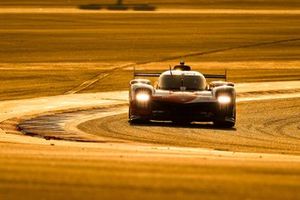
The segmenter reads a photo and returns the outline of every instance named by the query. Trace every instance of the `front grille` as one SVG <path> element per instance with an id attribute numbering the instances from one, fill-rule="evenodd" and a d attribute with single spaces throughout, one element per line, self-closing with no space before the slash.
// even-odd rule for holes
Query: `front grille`
<path id="1" fill-rule="evenodd" d="M 162 111 L 165 113 L 167 113 L 179 115 L 194 115 L 208 113 L 214 113 L 216 109 L 217 104 L 213 102 L 209 102 L 191 103 L 187 103 L 183 104 L 177 103 L 173 103 L 157 101 L 153 101 L 151 106 L 153 111 Z"/>

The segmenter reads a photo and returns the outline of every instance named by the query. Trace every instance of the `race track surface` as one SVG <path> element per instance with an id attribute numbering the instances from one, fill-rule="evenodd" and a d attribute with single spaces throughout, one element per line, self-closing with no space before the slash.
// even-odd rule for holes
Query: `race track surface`
<path id="1" fill-rule="evenodd" d="M 300 99 L 292 99 L 287 100 L 256 102 L 246 102 L 238 104 L 238 121 L 236 127 L 231 129 L 216 129 L 212 124 L 202 123 L 193 124 L 184 126 L 176 125 L 166 122 L 154 122 L 143 125 L 129 125 L 127 121 L 127 115 L 125 114 L 93 120 L 80 125 L 80 129 L 91 134 L 122 139 L 127 140 L 147 143 L 164 144 L 168 145 L 206 148 L 225 151 L 256 152 L 278 153 L 289 154 L 300 154 Z"/>
<path id="2" fill-rule="evenodd" d="M 127 121 L 127 92 L 112 92 L 93 94 L 74 94 L 4 102 L 0 104 L 2 110 L 0 140 L 0 171 L 4 173 L 0 178 L 0 199 L 16 199 L 21 196 L 25 199 L 76 199 L 89 198 L 114 199 L 118 198 L 127 199 L 163 199 L 167 198 L 178 199 L 245 199 L 298 199 L 300 187 L 300 149 L 299 145 L 300 115 L 300 95 L 297 82 L 284 82 L 280 84 L 275 83 L 260 83 L 260 90 L 255 89 L 254 84 L 238 84 L 238 125 L 232 129 L 215 129 L 211 124 L 203 123 L 192 124 L 188 126 L 179 126 L 166 122 L 130 126 Z M 267 92 L 264 87 L 271 89 Z"/>
<path id="3" fill-rule="evenodd" d="M 266 199 L 291 200 L 300 199 L 300 98 L 299 63 L 300 7 L 299 0 L 213 0 L 174 0 L 170 1 L 152 0 L 146 3 L 156 6 L 154 11 L 134 11 L 131 5 L 127 11 L 109 10 L 106 4 L 113 1 L 83 0 L 11 0 L 0 2 L 0 65 L 2 89 L 0 93 L 0 200 L 95 199 L 150 199 L 218 199 Z M 163 70 L 165 66 L 176 64 L 179 59 L 184 59 L 202 73 L 223 73 L 223 69 L 228 69 L 229 80 L 235 82 L 238 95 L 237 125 L 230 129 L 217 129 L 209 123 L 196 123 L 184 126 L 165 122 L 155 122 L 131 126 L 127 121 L 128 101 L 128 85 L 133 65 L 139 70 Z M 136 0 L 127 0 L 125 4 L 142 3 Z"/>

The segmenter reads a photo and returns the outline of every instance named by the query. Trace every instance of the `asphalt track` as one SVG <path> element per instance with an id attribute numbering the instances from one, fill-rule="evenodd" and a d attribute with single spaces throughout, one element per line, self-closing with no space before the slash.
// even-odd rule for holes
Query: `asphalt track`
<path id="1" fill-rule="evenodd" d="M 300 186 L 300 149 L 299 145 L 300 103 L 299 81 L 286 82 L 254 83 L 237 84 L 238 93 L 238 121 L 235 129 L 215 129 L 209 124 L 196 124 L 186 127 L 176 127 L 168 123 L 155 123 L 142 126 L 130 126 L 127 121 L 127 92 L 111 92 L 91 94 L 74 94 L 23 100 L 5 101 L 0 103 L 1 112 L 0 153 L 1 170 L 0 185 L 0 199 L 17 199 L 21 196 L 25 199 L 83 199 L 114 199 L 118 198 L 129 199 L 163 199 L 167 198 L 178 199 L 246 199 L 298 199 Z"/>
<path id="2" fill-rule="evenodd" d="M 273 153 L 296 154 L 300 154 L 299 139 L 299 109 L 300 86 L 299 81 L 290 81 L 286 82 L 252 83 L 242 83 L 236 85 L 238 93 L 238 122 L 236 127 L 232 129 L 215 129 L 210 123 L 195 123 L 188 126 L 177 126 L 171 123 L 165 122 L 155 122 L 144 125 L 140 125 L 130 126 L 127 121 L 127 92 L 113 92 L 93 94 L 82 94 L 64 95 L 56 97 L 51 97 L 39 98 L 25 101 L 24 105 L 18 105 L 18 102 L 24 102 L 24 101 L 9 101 L 2 107 L 14 107 L 17 114 L 22 110 L 30 112 L 14 116 L 13 111 L 11 116 L 6 119 L 2 119 L 1 127 L 8 132 L 22 132 L 27 135 L 43 137 L 48 140 L 52 139 L 91 142 L 107 142 L 111 141 L 124 143 L 129 142 L 150 143 L 175 146 L 204 148 L 228 151 Z M 287 99 L 285 100 L 277 100 L 275 99 Z"/>
<path id="3" fill-rule="evenodd" d="M 74 94 L 108 76 L 110 74 L 101 74 L 96 77 L 71 90 L 66 95 L 0 102 L 0 199 L 204 199 L 300 199 L 300 149 L 299 145 L 300 135 L 300 81 L 237 84 L 238 96 L 238 120 L 235 129 L 216 129 L 209 123 L 199 123 L 188 126 L 175 126 L 170 123 L 153 123 L 131 127 L 127 121 L 127 91 L 89 94 Z M 300 15 L 300 10 L 260 10 L 202 9 L 157 9 L 154 13 L 175 14 L 189 14 L 268 15 Z M 124 13 L 124 11 L 90 11 L 73 8 L 4 8 L 0 8 L 2 14 L 21 14 L 25 13 L 36 14 L 81 14 Z M 193 52 L 184 56 L 189 57 L 237 49 L 298 41 L 299 37 L 289 39 L 218 49 L 207 52 Z M 127 65 L 113 68 L 112 71 L 131 66 L 137 63 L 132 63 Z M 165 60 L 178 59 L 176 55 Z M 137 13 L 137 11 L 125 11 L 129 13 Z M 138 11 L 144 15 L 148 12 Z"/>
<path id="4" fill-rule="evenodd" d="M 79 111 L 73 111 L 60 113 L 55 115 L 51 114 L 43 115 L 21 122 L 18 126 L 22 131 L 28 135 L 32 135 L 41 136 L 47 139 L 56 139 L 95 142 L 106 142 L 108 141 L 125 143 L 129 141 L 175 146 L 204 148 L 224 151 L 241 152 L 275 153 L 290 154 L 300 154 L 299 136 L 300 112 L 300 103 L 299 99 L 288 99 L 292 97 L 297 97 L 297 93 L 294 88 L 291 93 L 286 93 L 280 94 L 279 89 L 275 92 L 263 91 L 260 96 L 250 91 L 238 94 L 238 123 L 236 127 L 232 129 L 216 129 L 212 124 L 206 123 L 196 123 L 185 126 L 179 126 L 172 123 L 164 122 L 154 122 L 142 125 L 129 125 L 127 120 L 127 114 L 128 106 L 121 103 L 112 107 L 107 106 Z M 251 84 L 242 85 L 238 87 L 240 91 L 247 91 L 247 88 L 256 88 Z M 281 96 L 287 99 L 284 101 L 272 100 Z M 259 100 L 265 101 L 252 103 Z M 78 127 L 81 131 L 75 129 Z M 275 82 L 273 86 L 277 86 Z M 259 88 L 255 92 L 259 92 Z"/>

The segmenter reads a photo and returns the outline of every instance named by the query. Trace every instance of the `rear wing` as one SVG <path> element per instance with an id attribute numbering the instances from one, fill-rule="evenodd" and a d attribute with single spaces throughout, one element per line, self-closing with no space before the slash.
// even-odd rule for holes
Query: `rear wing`
<path id="1" fill-rule="evenodd" d="M 134 72 L 134 77 L 158 77 L 162 74 L 160 73 L 150 73 L 142 72 L 140 73 Z"/>
<path id="2" fill-rule="evenodd" d="M 135 66 L 133 68 L 133 75 L 134 79 L 136 77 L 158 77 L 160 76 L 162 72 L 152 72 L 154 73 L 150 72 L 152 73 L 148 72 L 137 72 Z"/>
<path id="3" fill-rule="evenodd" d="M 136 72 L 135 68 L 134 67 L 134 72 L 133 74 L 134 78 L 137 77 L 159 77 L 161 74 L 161 72 L 153 72 L 155 73 L 149 72 L 150 73 L 144 72 Z M 206 78 L 213 79 L 225 79 L 223 80 L 227 81 L 227 71 L 226 69 L 224 74 L 204 74 L 202 75 Z"/>
<path id="4" fill-rule="evenodd" d="M 223 80 L 227 81 L 227 70 L 224 71 L 226 72 L 222 75 L 218 74 L 203 74 L 203 75 L 205 78 L 218 79 L 216 78 L 221 79 L 225 79 Z"/>

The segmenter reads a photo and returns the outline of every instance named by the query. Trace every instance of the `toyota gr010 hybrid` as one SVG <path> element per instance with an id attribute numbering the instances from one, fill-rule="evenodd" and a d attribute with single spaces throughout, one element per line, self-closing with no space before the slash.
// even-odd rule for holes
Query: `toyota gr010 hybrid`
<path id="1" fill-rule="evenodd" d="M 213 81 L 208 84 L 206 78 L 216 78 L 226 79 L 227 74 L 221 75 L 203 74 L 197 71 L 192 71 L 190 67 L 186 65 L 182 62 L 182 63 L 169 70 L 162 73 L 137 73 L 134 69 L 134 79 L 130 81 L 129 102 L 129 123 L 144 122 L 152 120 L 162 120 L 182 123 L 201 122 L 213 122 L 215 125 L 225 127 L 232 127 L 235 125 L 236 117 L 236 93 L 233 83 L 224 81 Z M 151 85 L 151 81 L 147 79 L 141 79 L 135 77 L 158 77 L 158 82 L 153 86 Z"/>

